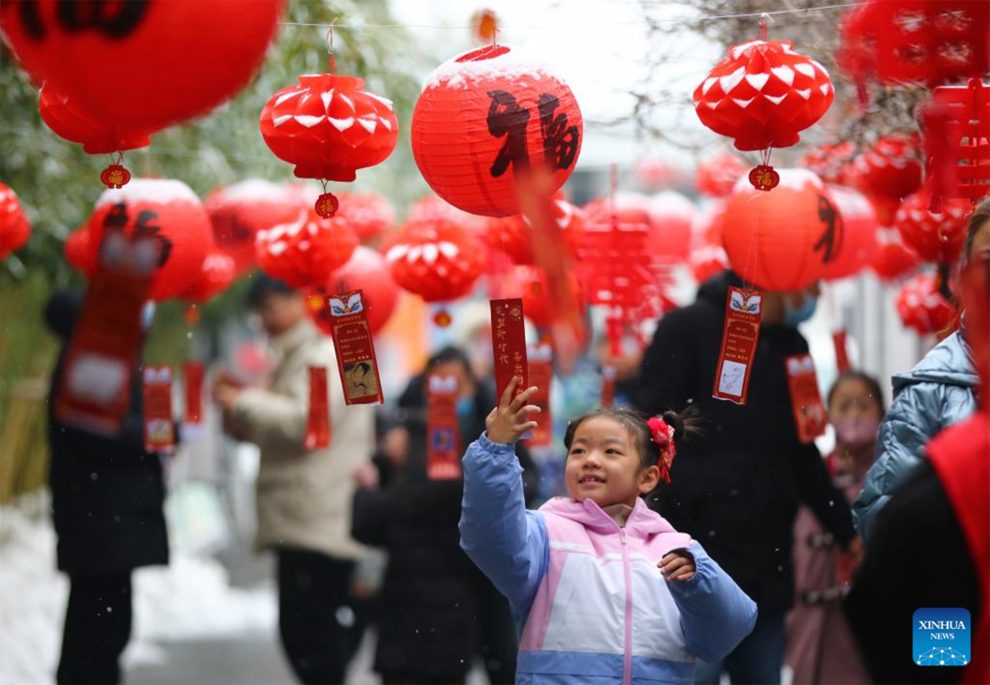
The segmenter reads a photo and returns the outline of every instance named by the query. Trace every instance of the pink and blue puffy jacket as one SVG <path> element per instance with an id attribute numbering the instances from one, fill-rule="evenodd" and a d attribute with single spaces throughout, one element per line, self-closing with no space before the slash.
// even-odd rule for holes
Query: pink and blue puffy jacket
<path id="1" fill-rule="evenodd" d="M 755 626 L 756 605 L 689 535 L 679 533 L 640 499 L 622 528 L 591 499 L 582 503 L 566 498 L 555 498 L 536 511 L 525 510 L 520 467 L 512 445 L 494 443 L 484 435 L 469 446 L 463 459 L 464 491 L 460 528 L 462 548 L 510 601 L 520 634 L 516 683 L 595 683 L 665 683 L 683 685 L 693 683 L 695 657 L 712 662 L 724 658 Z M 694 557 L 697 572 L 691 581 L 666 582 L 656 564 L 667 552 L 684 549 Z"/>

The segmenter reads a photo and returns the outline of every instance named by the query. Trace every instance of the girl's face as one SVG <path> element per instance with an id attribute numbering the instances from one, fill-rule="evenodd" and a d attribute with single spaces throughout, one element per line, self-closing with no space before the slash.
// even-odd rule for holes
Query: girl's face
<path id="1" fill-rule="evenodd" d="M 835 389 L 829 408 L 830 420 L 836 431 L 837 443 L 852 448 L 871 446 L 875 441 L 878 427 L 882 416 L 879 406 L 879 398 L 874 397 L 868 384 L 856 378 L 852 378 L 840 382 Z"/>
<path id="2" fill-rule="evenodd" d="M 659 470 L 656 465 L 642 469 L 642 459 L 633 437 L 624 425 L 607 416 L 596 416 L 582 422 L 576 430 L 568 453 L 565 469 L 565 486 L 570 497 L 577 501 L 591 500 L 603 508 L 620 502 L 634 507 L 638 495 L 648 493 L 656 487 L 659 477 Z"/>

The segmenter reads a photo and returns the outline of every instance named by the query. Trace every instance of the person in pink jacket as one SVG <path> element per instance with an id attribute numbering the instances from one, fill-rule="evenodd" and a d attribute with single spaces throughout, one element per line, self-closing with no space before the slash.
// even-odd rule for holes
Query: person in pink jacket
<path id="1" fill-rule="evenodd" d="M 678 532 L 642 500 L 667 474 L 683 424 L 674 412 L 647 420 L 631 410 L 600 409 L 570 422 L 564 441 L 568 449 L 564 482 L 569 496 L 552 499 L 537 511 L 525 510 L 521 471 L 512 443 L 537 424 L 529 419 L 539 408 L 526 403 L 537 388 L 528 388 L 513 398 L 519 379 L 514 379 L 486 420 L 487 431 L 468 447 L 464 457 L 464 492 L 460 527 L 462 548 L 510 602 L 520 635 L 516 683 L 666 683 L 686 685 L 694 681 L 694 660 L 720 661 L 754 628 L 756 605 L 690 536 Z"/>

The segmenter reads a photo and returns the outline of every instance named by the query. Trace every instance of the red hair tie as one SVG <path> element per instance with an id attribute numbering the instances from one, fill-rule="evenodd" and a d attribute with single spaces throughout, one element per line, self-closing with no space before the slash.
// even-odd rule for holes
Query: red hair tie
<path id="1" fill-rule="evenodd" d="M 674 440 L 674 429 L 658 416 L 647 419 L 647 425 L 652 435 L 652 440 L 658 449 L 658 464 L 661 480 L 666 483 L 671 483 L 669 470 L 676 455 L 676 448 Z"/>

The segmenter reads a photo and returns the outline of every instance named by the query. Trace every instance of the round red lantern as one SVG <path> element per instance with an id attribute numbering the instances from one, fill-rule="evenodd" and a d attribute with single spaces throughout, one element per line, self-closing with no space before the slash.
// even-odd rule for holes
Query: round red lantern
<path id="1" fill-rule="evenodd" d="M 129 238 L 149 238 L 158 242 L 160 247 L 158 266 L 152 278 L 150 298 L 158 301 L 181 296 L 199 276 L 204 259 L 214 249 L 209 219 L 199 199 L 187 185 L 178 180 L 136 179 L 123 188 L 105 191 L 97 201 L 94 211 L 83 230 L 87 231 L 87 239 L 79 247 L 85 247 L 88 253 L 80 258 L 80 266 L 95 268 L 99 248 L 107 232 L 119 232 Z"/>
<path id="2" fill-rule="evenodd" d="M 932 274 L 919 274 L 904 284 L 898 293 L 896 300 L 896 308 L 901 321 L 905 326 L 914 330 L 920 335 L 932 334 L 946 329 L 952 322 L 954 315 L 952 306 L 939 291 L 936 277 Z"/>
<path id="3" fill-rule="evenodd" d="M 701 245 L 712 245 L 723 246 L 722 225 L 724 217 L 725 199 L 717 199 L 706 206 L 697 214 L 692 225 L 692 244 L 696 246 Z"/>
<path id="4" fill-rule="evenodd" d="M 880 228 L 877 232 L 877 248 L 870 266 L 880 279 L 887 282 L 901 278 L 915 270 L 920 265 L 921 260 L 917 253 L 903 244 L 900 235 L 896 229 Z"/>
<path id="5" fill-rule="evenodd" d="M 723 243 L 733 269 L 745 280 L 767 291 L 797 291 L 811 285 L 823 277 L 827 268 L 836 258 L 842 242 L 843 222 L 835 202 L 825 184 L 813 173 L 804 169 L 780 169 L 780 185 L 771 193 L 758 192 L 741 181 L 726 202 L 723 229 Z"/>
<path id="6" fill-rule="evenodd" d="M 738 179 L 747 173 L 748 167 L 735 154 L 725 153 L 700 162 L 696 170 L 695 183 L 699 192 L 712 197 L 724 197 L 730 193 Z"/>
<path id="7" fill-rule="evenodd" d="M 202 303 L 208 301 L 228 288 L 235 278 L 235 261 L 227 254 L 220 251 L 214 251 L 206 257 L 201 267 L 200 274 L 191 287 L 185 292 L 183 297 L 191 303 Z"/>
<path id="8" fill-rule="evenodd" d="M 834 89 L 827 71 L 816 61 L 794 51 L 789 41 L 755 40 L 730 48 L 727 57 L 717 65 L 694 91 L 693 98 L 695 109 L 702 123 L 717 133 L 733 138 L 736 149 L 746 151 L 763 150 L 763 164 L 751 171 L 751 181 L 756 188 L 767 191 L 776 185 L 776 177 L 769 163 L 769 149 L 793 146 L 800 140 L 799 132 L 816 123 L 828 109 L 834 98 Z"/>
<path id="9" fill-rule="evenodd" d="M 208 111 L 234 95 L 249 79 L 261 62 L 282 10 L 283 0 L 202 0 L 138 1 L 107 3 L 39 0 L 3 3 L 0 16 L 4 39 L 35 83 L 49 85 L 68 98 L 90 118 L 105 125 L 119 124 L 124 131 L 149 133 Z"/>
<path id="10" fill-rule="evenodd" d="M 502 217 L 520 212 L 516 191 L 516 174 L 533 166 L 544 166 L 552 175 L 552 190 L 561 187 L 575 168 L 583 137 L 583 121 L 576 99 L 567 84 L 556 74 L 506 45 L 493 45 L 470 50 L 445 62 L 431 74 L 415 106 L 411 127 L 411 143 L 417 166 L 430 187 L 450 204 L 473 214 Z"/>
<path id="11" fill-rule="evenodd" d="M 358 237 L 345 221 L 339 218 L 329 219 L 322 218 L 311 208 L 302 208 L 294 220 L 257 232 L 255 245 L 257 265 L 273 278 L 281 280 L 295 288 L 304 288 L 324 283 L 333 271 L 344 265 L 348 261 L 359 244 Z"/>
<path id="12" fill-rule="evenodd" d="M 432 221 L 409 221 L 387 239 L 382 250 L 392 275 L 400 287 L 421 297 L 428 302 L 452 300 L 468 294 L 486 264 L 485 247 L 458 225 L 444 220 Z"/>
<path id="13" fill-rule="evenodd" d="M 205 198 L 204 205 L 211 222 L 214 241 L 217 247 L 233 259 L 236 274 L 243 274 L 255 265 L 255 241 L 257 232 L 296 220 L 307 208 L 308 203 L 296 189 L 259 179 L 249 179 L 214 191 Z"/>
<path id="14" fill-rule="evenodd" d="M 930 201 L 930 194 L 923 189 L 904 200 L 897 212 L 895 223 L 905 244 L 915 250 L 924 261 L 939 263 L 953 263 L 959 258 L 966 238 L 966 224 L 967 218 L 972 209 L 970 202 L 961 198 L 943 199 L 941 213 L 935 214 L 929 211 Z"/>
<path id="15" fill-rule="evenodd" d="M 28 240 L 30 236 L 30 223 L 25 212 L 13 190 L 5 184 L 0 181 L 0 259 L 21 248 Z"/>
<path id="16" fill-rule="evenodd" d="M 922 169 L 919 150 L 920 142 L 916 136 L 895 135 L 881 138 L 869 149 L 854 160 L 850 171 L 851 181 L 867 195 L 900 200 L 915 192 L 920 188 L 922 180 Z"/>
<path id="17" fill-rule="evenodd" d="M 372 333 L 376 333 L 384 327 L 394 311 L 398 301 L 400 291 L 389 271 L 385 260 L 380 253 L 371 248 L 359 245 L 345 264 L 333 272 L 324 284 L 310 290 L 310 295 L 317 295 L 310 300 L 319 304 L 311 309 L 310 313 L 318 327 L 328 335 L 332 335 L 332 329 L 329 309 L 326 302 L 326 296 L 338 294 L 357 289 L 361 289 L 369 326 Z"/>
<path id="18" fill-rule="evenodd" d="M 102 120 L 93 117 L 81 109 L 67 96 L 60 94 L 46 83 L 41 89 L 39 99 L 39 109 L 42 118 L 51 130 L 59 136 L 71 142 L 82 144 L 84 151 L 90 154 L 104 154 L 145 147 L 151 143 L 148 133 L 127 128 L 124 121 Z"/>
<path id="19" fill-rule="evenodd" d="M 395 212 L 387 200 L 380 195 L 373 193 L 341 193 L 338 216 L 347 221 L 362 241 L 369 241 L 378 238 L 393 228 L 395 220 Z"/>
<path id="20" fill-rule="evenodd" d="M 826 267 L 823 277 L 828 280 L 834 280 L 851 276 L 870 265 L 878 248 L 877 237 L 878 224 L 875 210 L 867 198 L 851 188 L 829 184 L 829 190 L 842 220 L 843 228 L 842 240 L 835 257 Z"/>

